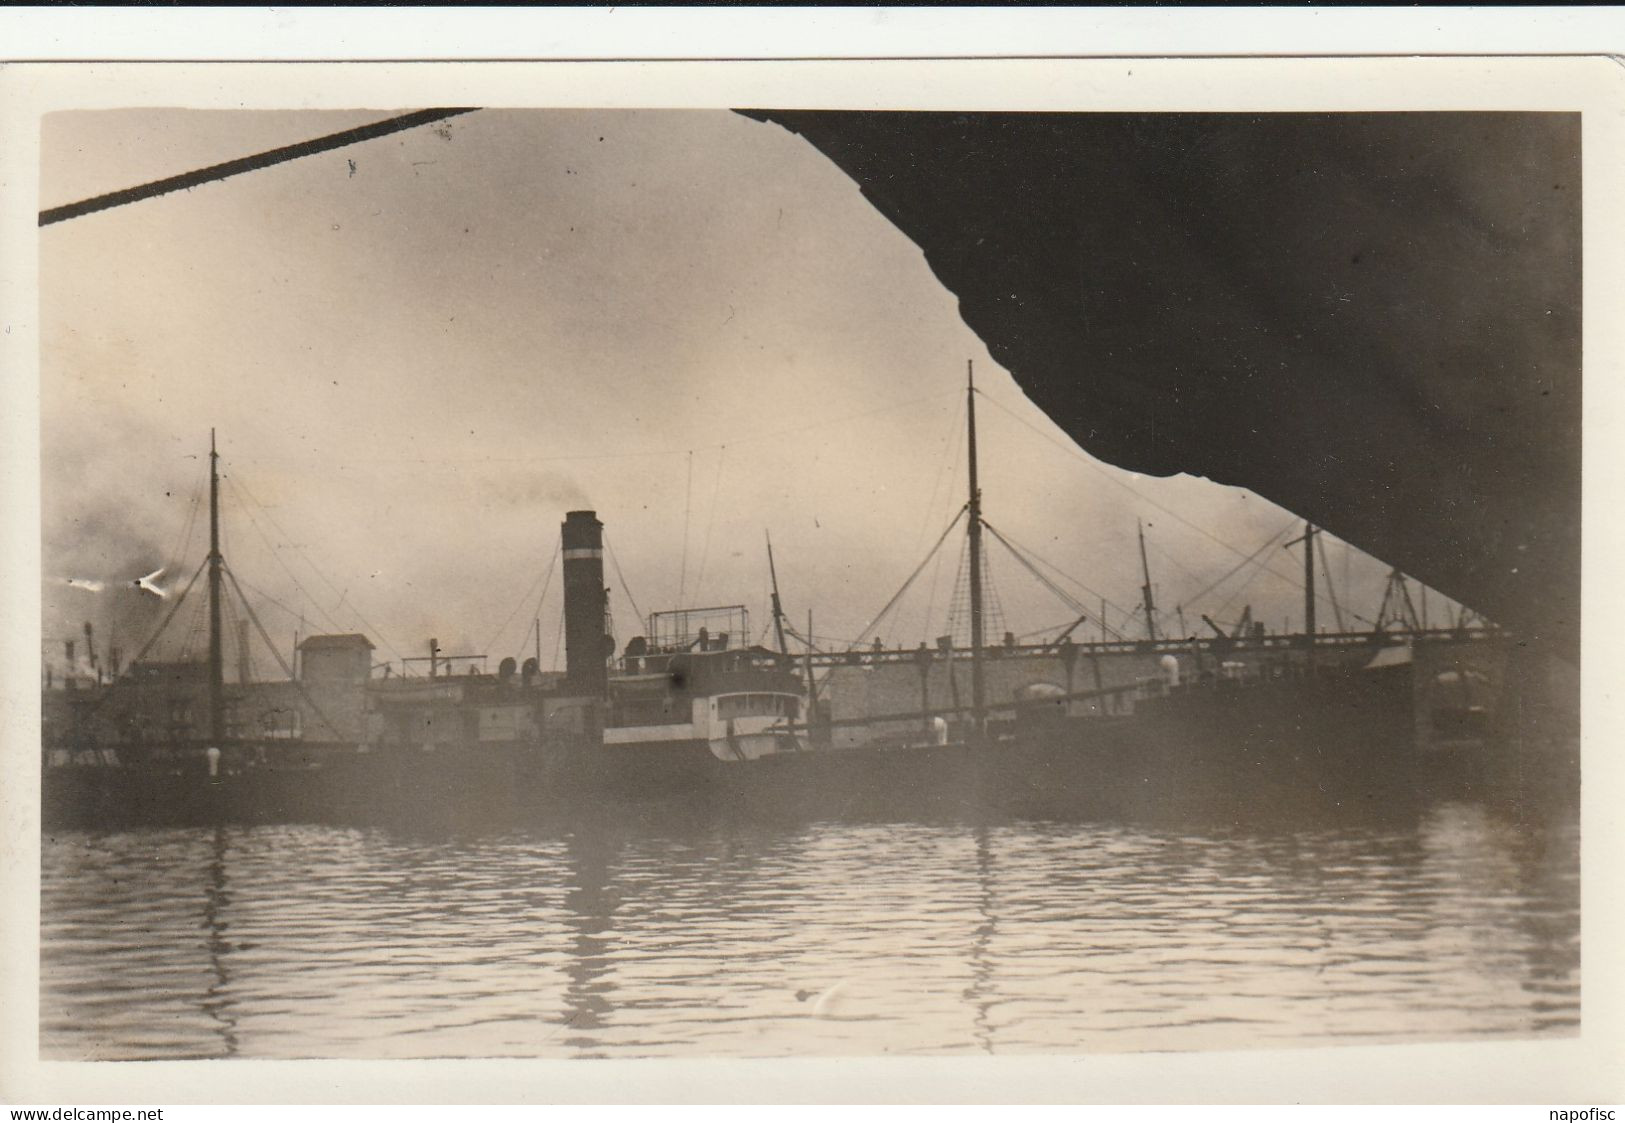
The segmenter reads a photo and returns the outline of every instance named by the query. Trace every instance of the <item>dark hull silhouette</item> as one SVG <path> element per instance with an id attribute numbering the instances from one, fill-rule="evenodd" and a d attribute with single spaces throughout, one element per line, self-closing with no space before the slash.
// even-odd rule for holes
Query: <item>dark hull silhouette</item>
<path id="1" fill-rule="evenodd" d="M 438 751 L 333 749 L 300 766 L 281 767 L 250 752 L 224 754 L 214 776 L 201 754 L 134 766 L 70 765 L 45 770 L 43 819 L 51 827 L 216 821 L 395 820 L 447 817 L 517 819 L 659 815 L 673 810 L 768 817 L 778 821 L 829 818 L 975 819 L 993 815 L 1039 818 L 1105 817 L 1174 822 L 1324 821 L 1329 816 L 1383 816 L 1436 798 L 1466 796 L 1511 800 L 1559 798 L 1578 790 L 1576 742 L 1541 727 L 1501 727 L 1484 736 L 1439 740 L 1420 733 L 1409 667 L 1373 671 L 1334 669 L 1248 684 L 1203 683 L 1139 701 L 1132 715 L 1069 717 L 1037 707 L 999 723 L 989 738 L 786 753 L 751 761 L 722 761 L 700 741 L 638 746 L 601 746 L 586 741 L 467 746 Z"/>

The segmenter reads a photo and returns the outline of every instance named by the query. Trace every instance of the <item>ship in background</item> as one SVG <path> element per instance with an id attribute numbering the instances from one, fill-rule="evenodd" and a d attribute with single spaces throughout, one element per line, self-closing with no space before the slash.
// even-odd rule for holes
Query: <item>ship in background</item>
<path id="1" fill-rule="evenodd" d="M 1288 547 L 1302 547 L 1304 632 L 1271 635 L 1248 609 L 1229 632 L 1205 616 L 1206 635 L 1161 632 L 1142 526 L 1138 533 L 1143 636 L 1108 638 L 1101 611 L 1099 641 L 1076 643 L 1070 636 L 1088 617 L 1087 609 L 1053 641 L 1022 645 L 1007 631 L 1002 644 L 989 643 L 984 633 L 984 534 L 989 534 L 1041 580 L 1036 562 L 984 519 L 977 473 L 976 390 L 967 366 L 968 499 L 964 508 L 971 647 L 961 651 L 946 637 L 912 651 L 850 650 L 814 657 L 827 668 L 820 693 L 833 715 L 821 739 L 840 747 L 904 750 L 949 741 L 981 746 L 1021 806 L 1037 809 L 1079 807 L 1158 812 L 1180 807 L 1223 816 L 1283 799 L 1292 805 L 1357 807 L 1465 792 L 1518 800 L 1575 792 L 1578 781 L 1578 677 L 1576 669 L 1463 609 L 1446 628 L 1428 627 L 1426 593 L 1419 614 L 1404 576 L 1391 570 L 1381 609 L 1369 631 L 1347 630 L 1335 597 L 1336 631 L 1317 627 L 1317 559 L 1326 564 L 1319 528 L 1308 523 Z M 1033 756 L 1034 743 L 1067 751 Z"/>
<path id="2" fill-rule="evenodd" d="M 1016 548 L 984 519 L 978 475 L 974 377 L 966 368 L 968 495 L 958 517 L 966 519 L 968 646 L 826 650 L 788 626 L 773 573 L 774 649 L 752 643 L 748 611 L 741 605 L 654 613 L 617 657 L 605 580 L 603 526 L 594 511 L 569 511 L 561 526 L 565 672 L 542 672 L 538 655 L 485 673 L 483 655 L 445 655 L 431 639 L 425 674 L 373 675 L 372 642 L 360 634 L 306 636 L 285 682 L 224 681 L 222 604 L 229 581 L 247 619 L 271 645 L 219 550 L 218 459 L 210 444 L 210 549 L 208 571 L 209 652 L 206 663 L 149 664 L 139 656 L 111 681 L 71 681 L 46 693 L 42 789 L 47 822 L 232 815 L 270 819 L 508 801 L 522 808 L 592 807 L 594 800 L 725 800 L 786 814 L 1103 814 L 1197 809 L 1220 814 L 1265 798 L 1303 806 L 1368 805 L 1473 788 L 1521 793 L 1534 779 L 1578 777 L 1571 675 L 1492 626 L 1425 629 L 1412 609 L 1395 629 L 1324 633 L 1315 628 L 1315 527 L 1304 526 L 1305 633 L 1273 636 L 1247 617 L 1230 633 L 1208 620 L 1209 636 L 1161 635 L 1142 529 L 1140 551 L 1145 637 L 1073 641 L 1075 627 L 1039 645 L 986 637 L 985 534 Z M 1389 592 L 1409 607 L 1405 582 L 1395 573 Z"/>

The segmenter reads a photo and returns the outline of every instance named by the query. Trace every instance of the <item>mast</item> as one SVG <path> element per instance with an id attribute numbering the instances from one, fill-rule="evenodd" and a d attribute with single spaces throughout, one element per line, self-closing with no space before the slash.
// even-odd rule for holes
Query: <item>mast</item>
<path id="1" fill-rule="evenodd" d="M 1341 634 L 1346 632 L 1346 627 L 1340 605 L 1337 597 L 1335 584 L 1331 572 L 1322 532 L 1317 539 L 1321 571 L 1324 576 L 1329 599 L 1332 605 L 1337 632 Z"/>
<path id="2" fill-rule="evenodd" d="M 214 431 L 211 427 L 210 474 L 210 553 L 208 559 L 209 579 L 209 714 L 211 747 L 219 748 L 225 737 L 224 721 L 221 594 L 222 558 L 219 545 L 218 462 Z"/>
<path id="3" fill-rule="evenodd" d="M 1403 574 L 1398 574 L 1398 586 L 1406 613 L 1406 618 L 1410 629 L 1414 632 L 1421 629 L 1418 614 L 1409 592 L 1408 584 Z"/>
<path id="4" fill-rule="evenodd" d="M 1152 585 L 1150 577 L 1143 526 L 1143 521 L 1137 519 L 1139 550 L 1141 555 L 1143 580 L 1142 593 L 1148 639 L 1154 643 L 1158 638 L 1155 621 L 1155 609 Z"/>
<path id="5" fill-rule="evenodd" d="M 813 612 L 809 607 L 807 621 L 806 648 L 804 665 L 807 689 L 809 712 L 807 716 L 807 722 L 810 727 L 812 720 L 812 708 L 816 699 L 816 688 L 813 663 Z"/>
<path id="6" fill-rule="evenodd" d="M 970 573 L 972 716 L 975 733 L 979 738 L 985 729 L 985 698 L 982 661 L 984 642 L 982 592 L 982 537 L 981 494 L 979 486 L 975 418 L 975 393 L 972 361 L 967 359 L 967 400 L 969 497 L 968 546 Z"/>
<path id="7" fill-rule="evenodd" d="M 1305 597 L 1304 610 L 1306 645 L 1311 663 L 1313 662 L 1316 634 L 1315 537 L 1319 530 L 1306 520 L 1304 535 L 1285 544 L 1288 548 L 1301 542 L 1304 548 L 1304 583 Z"/>
<path id="8" fill-rule="evenodd" d="M 1309 650 L 1313 652 L 1317 630 L 1316 623 L 1316 602 L 1314 537 L 1317 532 L 1313 525 L 1306 521 L 1304 534 L 1305 584 L 1305 631 L 1308 638 Z"/>
<path id="9" fill-rule="evenodd" d="M 777 641 L 781 654 L 788 654 L 783 622 L 783 615 L 779 591 L 776 578 L 776 572 L 771 544 L 770 533 L 765 531 L 771 582 L 771 604 Z"/>

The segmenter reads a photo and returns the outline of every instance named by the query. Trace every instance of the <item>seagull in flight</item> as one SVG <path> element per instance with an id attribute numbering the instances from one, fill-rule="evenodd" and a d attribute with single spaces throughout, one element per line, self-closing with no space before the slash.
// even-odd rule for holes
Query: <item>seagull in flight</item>
<path id="1" fill-rule="evenodd" d="M 81 589 L 94 593 L 102 591 L 105 587 L 105 583 L 101 581 L 69 577 L 64 580 L 69 587 Z"/>
<path id="2" fill-rule="evenodd" d="M 168 593 L 157 585 L 156 581 L 164 572 L 166 567 L 161 567 L 145 576 L 136 579 L 132 584 L 136 589 L 148 592 L 162 599 L 167 599 Z"/>

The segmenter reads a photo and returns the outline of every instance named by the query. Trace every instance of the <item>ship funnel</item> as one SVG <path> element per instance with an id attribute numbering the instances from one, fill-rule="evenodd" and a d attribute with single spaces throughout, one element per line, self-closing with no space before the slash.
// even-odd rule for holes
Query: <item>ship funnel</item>
<path id="1" fill-rule="evenodd" d="M 566 679 L 574 691 L 602 696 L 607 694 L 608 680 L 607 659 L 612 647 L 605 634 L 607 599 L 603 569 L 603 525 L 592 511 L 569 511 L 561 529 L 564 574 Z"/>

